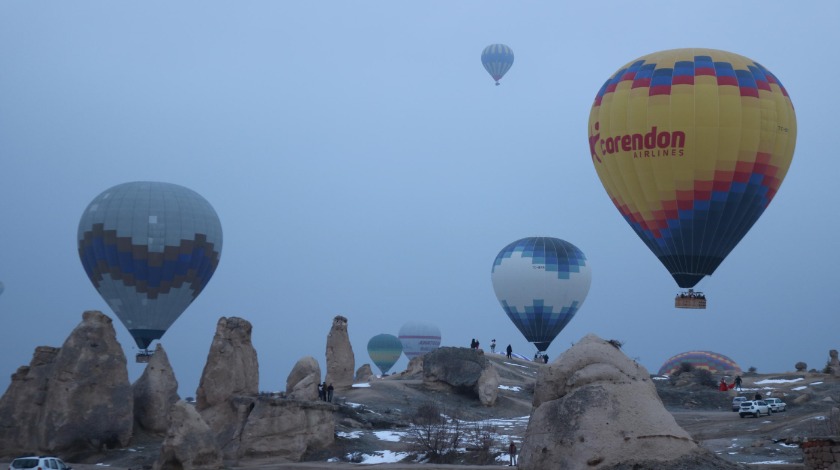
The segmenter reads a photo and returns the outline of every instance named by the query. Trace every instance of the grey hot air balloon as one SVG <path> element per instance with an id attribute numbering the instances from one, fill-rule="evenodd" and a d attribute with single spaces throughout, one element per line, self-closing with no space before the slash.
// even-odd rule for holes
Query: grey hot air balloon
<path id="1" fill-rule="evenodd" d="M 129 182 L 109 188 L 94 198 L 82 214 L 78 229 L 78 248 L 80 258 L 89 279 L 135 340 L 138 347 L 146 351 L 151 342 L 161 338 L 167 330 L 204 289 L 219 263 L 222 246 L 222 229 L 218 216 L 209 202 L 193 190 L 175 184 L 159 182 Z"/>

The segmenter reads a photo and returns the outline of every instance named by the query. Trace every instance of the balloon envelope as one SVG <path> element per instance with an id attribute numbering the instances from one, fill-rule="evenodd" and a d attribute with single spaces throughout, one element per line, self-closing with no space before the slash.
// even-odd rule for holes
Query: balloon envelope
<path id="1" fill-rule="evenodd" d="M 496 257 L 491 272 L 491 279 L 495 293 L 506 314 L 528 341 L 534 343 L 539 351 L 545 351 L 554 339 L 576 314 L 587 296 L 591 282 L 591 272 L 585 256 L 576 246 L 563 240 L 549 237 L 528 237 L 516 241 L 503 248 Z"/>
<path id="2" fill-rule="evenodd" d="M 484 67 L 499 86 L 499 81 L 507 72 L 511 67 L 514 61 L 514 55 L 512 49 L 506 45 L 502 44 L 493 44 L 486 47 L 483 51 L 481 57 L 481 61 Z"/>
<path id="3" fill-rule="evenodd" d="M 711 275 L 757 220 L 776 194 L 791 164 L 797 131 L 794 109 L 787 92 L 777 77 L 760 64 L 740 55 L 712 49 L 678 49 L 653 53 L 628 63 L 607 80 L 596 95 L 589 117 L 589 138 L 591 157 L 599 177 L 611 200 L 636 233 L 669 271 L 680 287 L 693 288 L 704 276 Z"/>
<path id="4" fill-rule="evenodd" d="M 370 358 L 379 369 L 383 375 L 387 373 L 398 360 L 403 351 L 403 347 L 400 339 L 393 335 L 387 334 L 380 334 L 371 338 L 368 343 L 367 348 Z"/>
<path id="5" fill-rule="evenodd" d="M 739 375 L 743 372 L 738 364 L 730 358 L 722 354 L 709 351 L 690 351 L 678 354 L 668 359 L 660 368 L 658 374 L 661 375 L 672 375 L 681 369 L 683 363 L 691 364 L 692 368 L 708 370 L 714 374 L 726 374 Z"/>
<path id="6" fill-rule="evenodd" d="M 89 278 L 100 294 L 129 331 L 141 349 L 146 349 L 153 340 L 160 339 L 165 332 L 206 286 L 219 262 L 222 246 L 222 229 L 217 214 L 209 203 L 195 191 L 174 184 L 157 182 L 131 182 L 115 186 L 98 195 L 87 207 L 80 219 L 77 238 L 80 259 Z"/>
<path id="7" fill-rule="evenodd" d="M 406 322 L 400 329 L 398 335 L 403 347 L 403 352 L 409 360 L 426 354 L 439 347 L 441 340 L 441 334 L 439 328 L 433 324 L 418 322 Z"/>

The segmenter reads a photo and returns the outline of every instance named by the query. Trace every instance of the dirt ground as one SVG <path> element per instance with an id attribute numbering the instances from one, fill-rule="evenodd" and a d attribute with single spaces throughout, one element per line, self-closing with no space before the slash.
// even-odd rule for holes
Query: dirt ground
<path id="1" fill-rule="evenodd" d="M 766 470 L 803 469 L 801 451 L 796 444 L 787 443 L 797 437 L 829 434 L 837 424 L 826 418 L 840 402 L 840 380 L 821 374 L 788 374 L 744 375 L 743 392 L 721 392 L 713 387 L 662 380 L 654 381 L 661 398 L 678 423 L 703 447 L 727 460 Z M 419 377 L 393 376 L 374 381 L 369 387 L 357 387 L 335 393 L 340 412 L 336 413 L 337 437 L 333 447 L 307 455 L 302 463 L 283 463 L 260 461 L 230 463 L 228 467 L 243 470 L 283 469 L 288 470 L 337 469 L 355 467 L 359 464 L 326 461 L 349 454 L 388 450 L 396 452 L 408 450 L 406 442 L 378 440 L 374 430 L 407 430 L 410 418 L 419 405 L 433 403 L 466 421 L 505 420 L 503 438 L 521 442 L 526 430 L 537 372 L 544 365 L 497 355 L 488 355 L 499 372 L 501 385 L 496 406 L 484 407 L 475 398 L 442 390 L 428 390 Z M 158 454 L 161 441 L 160 437 L 137 435 L 132 443 L 132 447 L 89 456 L 71 464 L 75 470 L 101 470 L 104 465 L 114 470 L 150 468 Z M 742 418 L 730 409 L 732 397 L 739 395 L 751 397 L 757 390 L 764 396 L 781 397 L 788 405 L 788 411 L 758 418 Z M 376 468 L 391 470 L 413 469 L 418 464 L 404 463 L 376 463 Z M 474 465 L 442 465 L 422 464 L 426 470 L 482 468 Z M 793 400 L 808 394 L 808 401 L 796 405 Z M 352 433 L 352 438 L 342 437 Z"/>

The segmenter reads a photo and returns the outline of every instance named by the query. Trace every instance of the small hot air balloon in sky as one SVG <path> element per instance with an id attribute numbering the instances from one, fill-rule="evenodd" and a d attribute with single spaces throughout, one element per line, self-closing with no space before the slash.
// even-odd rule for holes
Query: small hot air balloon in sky
<path id="1" fill-rule="evenodd" d="M 96 289 L 132 335 L 138 347 L 145 352 L 152 341 L 161 338 L 167 330 L 204 289 L 219 264 L 222 246 L 222 228 L 215 210 L 201 195 L 187 188 L 174 184 L 158 182 L 131 182 L 118 185 L 104 191 L 87 206 L 80 219 L 77 236 L 79 255 L 86 273 Z"/>
<path id="2" fill-rule="evenodd" d="M 665 361 L 658 371 L 658 375 L 673 375 L 682 369 L 684 364 L 689 364 L 692 369 L 703 369 L 715 374 L 724 374 L 739 375 L 743 372 L 738 364 L 730 358 L 722 354 L 709 351 L 688 351 L 676 355 Z"/>
<path id="3" fill-rule="evenodd" d="M 654 53 L 629 62 L 605 82 L 596 95 L 589 117 L 588 130 L 591 158 L 607 194 L 626 221 L 672 275 L 678 285 L 685 289 L 693 288 L 703 277 L 711 275 L 763 213 L 776 194 L 791 164 L 797 133 L 795 113 L 790 97 L 779 79 L 762 65 L 738 54 L 713 49 L 677 49 Z"/>
<path id="4" fill-rule="evenodd" d="M 396 336 L 389 334 L 380 334 L 371 338 L 368 343 L 367 348 L 370 358 L 379 369 L 383 375 L 388 373 L 388 372 L 398 360 L 403 351 L 402 342 Z"/>
<path id="5" fill-rule="evenodd" d="M 514 55 L 512 49 L 506 45 L 502 44 L 493 44 L 486 47 L 483 51 L 481 57 L 481 61 L 484 67 L 495 81 L 495 85 L 500 85 L 499 81 L 507 72 L 511 67 L 514 61 Z"/>
<path id="6" fill-rule="evenodd" d="M 491 279 L 495 294 L 506 314 L 528 341 L 534 343 L 539 352 L 543 352 L 577 313 L 587 296 L 591 282 L 591 272 L 585 256 L 576 246 L 563 240 L 549 237 L 528 237 L 516 241 L 503 248 L 496 257 L 491 272 Z"/>
<path id="7" fill-rule="evenodd" d="M 439 347 L 441 342 L 441 333 L 439 328 L 432 324 L 412 321 L 404 324 L 400 329 L 398 335 L 403 347 L 403 352 L 409 360 L 426 354 Z"/>

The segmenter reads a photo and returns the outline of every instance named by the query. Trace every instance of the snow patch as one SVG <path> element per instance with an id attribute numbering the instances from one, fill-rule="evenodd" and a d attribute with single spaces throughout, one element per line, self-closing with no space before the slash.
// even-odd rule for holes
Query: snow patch
<path id="1" fill-rule="evenodd" d="M 392 431 L 377 431 L 373 433 L 378 439 L 386 441 L 395 442 L 399 442 L 404 435 L 404 433 L 400 433 Z"/>
<path id="2" fill-rule="evenodd" d="M 768 384 L 776 384 L 793 383 L 798 382 L 804 380 L 803 378 L 798 378 L 794 379 L 765 379 L 754 383 L 759 385 Z"/>
<path id="3" fill-rule="evenodd" d="M 513 386 L 499 385 L 498 387 L 499 389 L 508 390 L 516 392 L 518 392 L 522 390 L 522 388 L 517 386 Z"/>
<path id="4" fill-rule="evenodd" d="M 352 385 L 353 388 L 368 388 L 370 387 L 370 383 L 357 383 Z"/>

